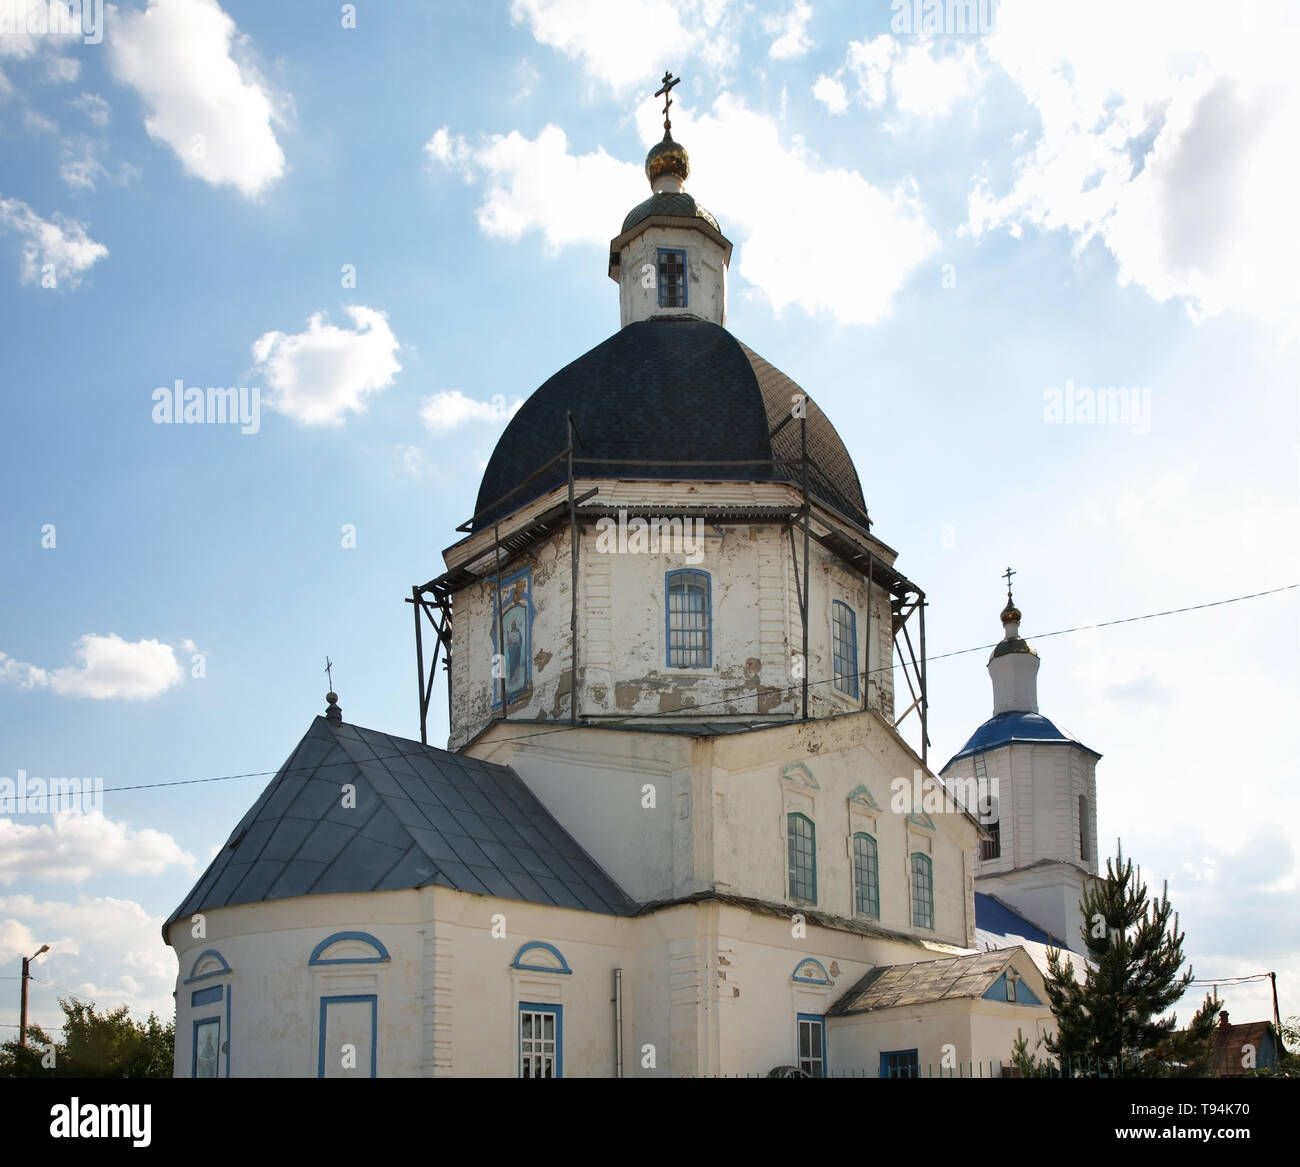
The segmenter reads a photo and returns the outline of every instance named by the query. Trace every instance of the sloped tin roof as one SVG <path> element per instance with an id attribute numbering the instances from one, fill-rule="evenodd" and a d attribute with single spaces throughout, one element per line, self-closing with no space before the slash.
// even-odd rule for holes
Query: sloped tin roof
<path id="1" fill-rule="evenodd" d="M 992 717 L 980 726 L 960 750 L 940 770 L 941 774 L 958 761 L 972 755 L 1017 742 L 1045 744 L 1073 744 L 1100 759 L 1102 755 L 1086 746 L 1041 714 L 1028 712 L 1003 712 Z"/>
<path id="2" fill-rule="evenodd" d="M 976 892 L 974 896 L 977 932 L 982 931 L 1008 938 L 1027 939 L 1046 946 L 1055 946 L 1062 949 L 1073 948 L 1060 939 L 1052 936 L 1005 904 L 988 894 Z"/>
<path id="3" fill-rule="evenodd" d="M 175 920 L 215 908 L 313 894 L 397 890 L 434 884 L 472 893 L 616 915 L 629 915 L 636 909 L 623 892 L 543 806 L 512 769 L 318 716 L 295 750 L 238 825 L 191 892 L 164 925 L 163 936 Z M 355 786 L 355 806 L 344 806 L 343 785 Z"/>
<path id="4" fill-rule="evenodd" d="M 879 966 L 867 973 L 828 1010 L 827 1016 L 846 1016 L 893 1007 L 926 1004 L 948 999 L 981 997 L 1013 959 L 1014 950 L 1001 950 L 913 963 Z"/>

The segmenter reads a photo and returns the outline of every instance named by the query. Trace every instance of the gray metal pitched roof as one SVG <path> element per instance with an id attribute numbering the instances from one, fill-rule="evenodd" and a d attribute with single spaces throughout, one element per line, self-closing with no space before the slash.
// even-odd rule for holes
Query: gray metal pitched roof
<path id="1" fill-rule="evenodd" d="M 632 914 L 634 904 L 542 805 L 512 769 L 318 716 L 296 749 L 238 825 L 191 892 L 164 925 L 163 936 L 176 919 L 220 907 L 311 894 L 391 890 L 435 884 L 478 894 L 619 915 Z M 355 786 L 355 807 L 343 806 L 342 785 Z"/>
<path id="2" fill-rule="evenodd" d="M 916 963 L 879 966 L 866 974 L 828 1010 L 827 1016 L 845 1016 L 898 1006 L 924 1004 L 947 999 L 979 997 L 986 992 L 1014 956 L 1014 948 Z"/>

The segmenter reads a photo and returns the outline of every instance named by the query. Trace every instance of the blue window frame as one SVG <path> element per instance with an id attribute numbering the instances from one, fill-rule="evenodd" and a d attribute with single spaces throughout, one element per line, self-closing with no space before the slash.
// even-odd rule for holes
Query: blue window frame
<path id="1" fill-rule="evenodd" d="M 826 1078 L 827 1064 L 826 1030 L 824 1016 L 801 1013 L 797 1015 L 797 1065 L 812 1078 Z"/>
<path id="2" fill-rule="evenodd" d="M 789 893 L 791 898 L 816 904 L 816 857 L 815 826 L 809 818 L 799 813 L 789 813 L 787 819 Z"/>
<path id="3" fill-rule="evenodd" d="M 562 1078 L 562 1005 L 521 1002 L 519 1006 L 519 1077 L 524 1078 Z"/>
<path id="4" fill-rule="evenodd" d="M 708 573 L 691 570 L 677 570 L 666 573 L 666 599 L 665 603 L 667 666 L 681 668 L 711 668 L 711 582 Z"/>
<path id="5" fill-rule="evenodd" d="M 318 1060 L 318 1077 L 377 1077 L 377 994 L 344 994 L 320 997 Z M 345 1044 L 350 1045 L 357 1059 L 355 1064 L 344 1066 L 340 1055 Z"/>
<path id="6" fill-rule="evenodd" d="M 853 835 L 853 856 L 855 891 L 855 911 L 878 918 L 880 913 L 879 893 L 878 852 L 876 840 L 867 833 L 860 832 Z"/>
<path id="7" fill-rule="evenodd" d="M 908 1050 L 885 1051 L 880 1054 L 880 1062 L 879 1077 L 884 1078 L 919 1078 L 919 1060 L 917 1048 Z"/>
<path id="8" fill-rule="evenodd" d="M 220 1078 L 221 1042 L 221 1019 L 215 1016 L 193 1020 L 192 1078 Z"/>
<path id="9" fill-rule="evenodd" d="M 686 258 L 685 250 L 660 248 L 657 255 L 658 303 L 660 307 L 670 307 L 683 308 L 687 306 Z"/>
<path id="10" fill-rule="evenodd" d="M 932 863 L 928 856 L 914 852 L 911 857 L 912 921 L 914 927 L 929 929 L 934 929 L 934 913 Z"/>
<path id="11" fill-rule="evenodd" d="M 832 604 L 833 624 L 833 656 L 834 684 L 836 689 L 856 699 L 859 693 L 856 629 L 856 614 L 847 604 L 837 600 Z"/>

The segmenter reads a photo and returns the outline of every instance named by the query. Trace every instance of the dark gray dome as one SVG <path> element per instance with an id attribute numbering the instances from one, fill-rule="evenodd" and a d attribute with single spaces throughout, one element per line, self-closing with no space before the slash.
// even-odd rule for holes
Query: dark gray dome
<path id="1" fill-rule="evenodd" d="M 630 211 L 623 222 L 621 231 L 625 232 L 637 224 L 653 216 L 670 216 L 684 218 L 699 218 L 721 234 L 717 220 L 690 195 L 683 192 L 671 193 L 666 192 L 653 195 Z"/>
<path id="2" fill-rule="evenodd" d="M 799 482 L 800 425 L 791 421 L 773 438 L 768 435 L 790 412 L 799 386 L 716 324 L 687 317 L 663 317 L 631 323 L 551 377 L 530 396 L 502 433 L 482 479 L 476 505 L 476 531 L 567 481 L 564 464 L 557 464 L 503 502 L 498 501 L 567 446 L 566 414 L 572 411 L 581 442 L 575 456 L 575 475 L 586 477 Z M 821 410 L 809 399 L 807 421 L 811 494 L 866 527 L 866 506 L 857 473 L 842 440 Z M 615 459 L 624 465 L 600 465 L 583 459 Z M 695 461 L 693 466 L 654 464 Z"/>

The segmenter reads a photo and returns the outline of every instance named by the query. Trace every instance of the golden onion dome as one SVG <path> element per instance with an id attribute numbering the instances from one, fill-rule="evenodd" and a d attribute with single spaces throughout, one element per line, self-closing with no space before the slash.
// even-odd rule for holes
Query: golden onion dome
<path id="1" fill-rule="evenodd" d="M 645 173 L 651 184 L 662 174 L 674 174 L 684 182 L 690 173 L 688 153 L 684 147 L 675 141 L 665 132 L 665 137 L 648 152 L 645 164 Z"/>
<path id="2" fill-rule="evenodd" d="M 1008 602 L 1000 614 L 1001 620 L 1004 625 L 1010 623 L 1020 623 L 1022 616 L 1020 610 L 1015 606 L 1008 596 Z"/>

